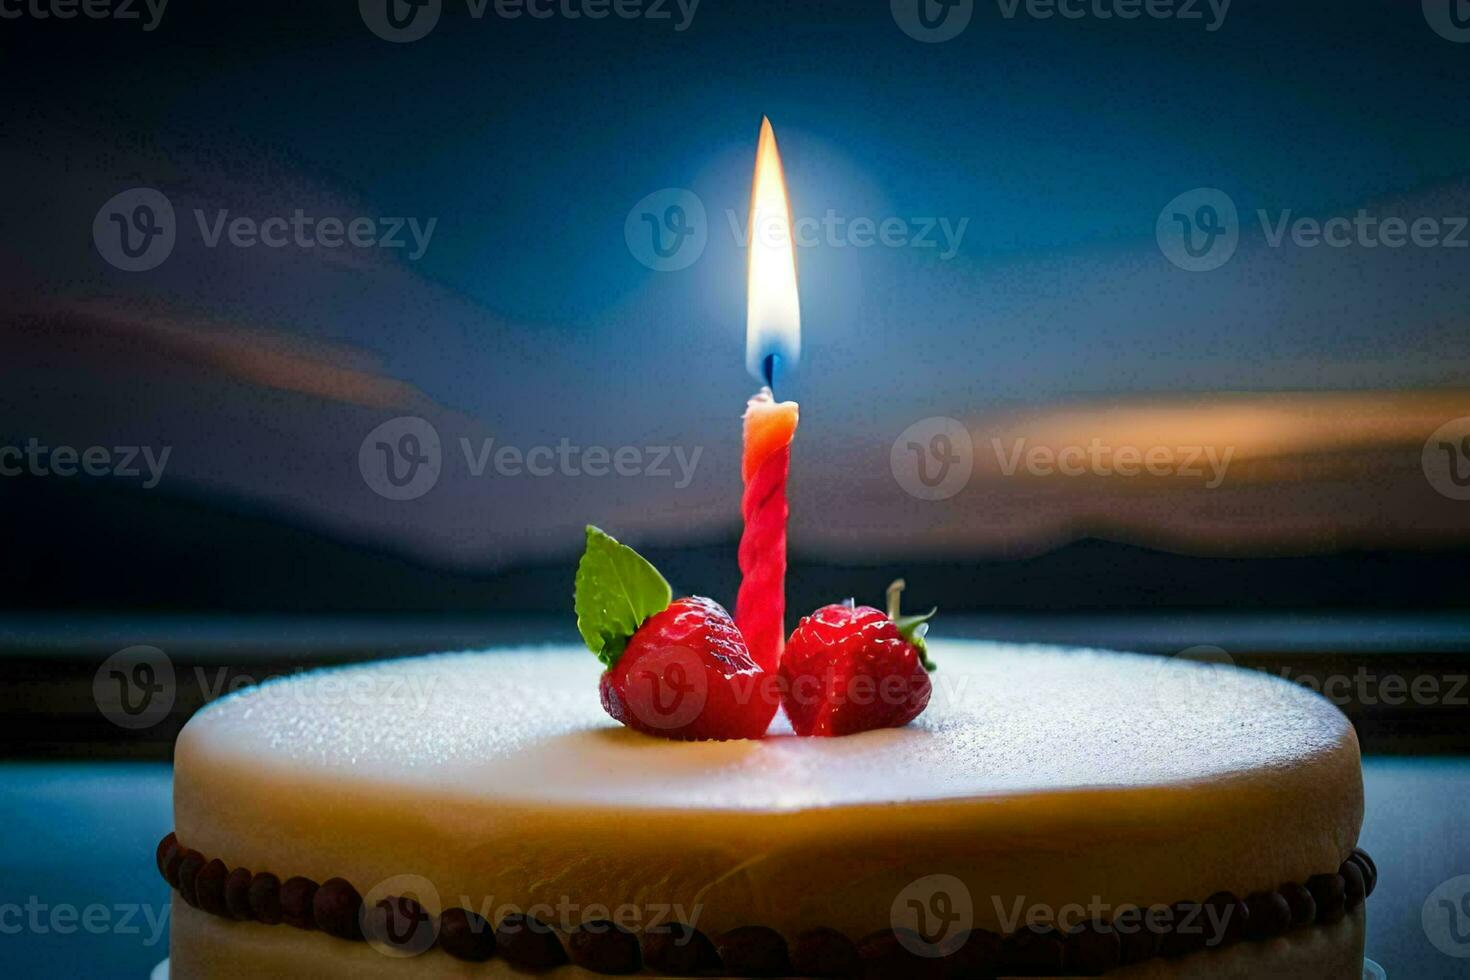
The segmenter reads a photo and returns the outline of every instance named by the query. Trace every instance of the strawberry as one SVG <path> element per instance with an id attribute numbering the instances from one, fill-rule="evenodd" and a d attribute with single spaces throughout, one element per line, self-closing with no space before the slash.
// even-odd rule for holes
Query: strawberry
<path id="1" fill-rule="evenodd" d="M 641 625 L 613 667 L 603 673 L 600 684 L 601 701 L 608 714 L 630 728 L 654 735 L 684 740 L 758 738 L 764 734 L 772 712 L 761 708 L 767 675 L 751 658 L 744 639 L 726 610 L 711 599 L 694 596 L 679 599 Z"/>
<path id="2" fill-rule="evenodd" d="M 588 646 L 606 666 L 599 683 L 601 703 L 609 715 L 626 726 L 651 735 L 680 740 L 759 738 L 765 733 L 779 696 L 774 689 L 775 675 L 762 669 L 751 657 L 744 638 L 725 609 L 711 599 L 693 596 L 672 601 L 669 585 L 644 558 L 596 528 L 587 527 L 587 546 L 577 571 L 575 601 L 579 628 Z"/>
<path id="3" fill-rule="evenodd" d="M 799 735 L 840 736 L 878 728 L 901 727 L 920 715 L 929 702 L 932 688 L 928 673 L 936 668 L 927 655 L 925 635 L 934 610 L 923 616 L 900 617 L 898 600 L 905 583 L 899 579 L 888 589 L 889 613 L 849 602 L 825 606 L 800 621 L 787 643 L 779 669 L 784 708 L 793 728 Z"/>

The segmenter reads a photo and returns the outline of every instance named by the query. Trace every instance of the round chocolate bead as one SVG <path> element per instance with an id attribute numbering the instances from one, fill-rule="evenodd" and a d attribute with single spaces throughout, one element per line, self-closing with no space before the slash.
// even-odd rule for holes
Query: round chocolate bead
<path id="1" fill-rule="evenodd" d="M 380 899 L 373 908 L 363 910 L 362 927 L 365 939 L 371 943 L 386 947 L 396 954 L 417 955 L 433 947 L 437 937 L 434 921 L 418 901 L 407 896 L 393 896 Z M 488 923 L 484 929 L 490 934 Z M 489 940 L 493 947 L 493 933 Z"/>
<path id="2" fill-rule="evenodd" d="M 337 876 L 322 883 L 312 896 L 311 915 L 315 926 L 329 935 L 346 940 L 359 940 L 363 938 L 360 916 L 362 905 L 361 896 L 349 882 Z"/>
<path id="3" fill-rule="evenodd" d="M 1372 878 L 1376 881 L 1378 874 L 1378 870 L 1375 862 L 1366 850 L 1360 847 L 1354 847 L 1351 857 L 1356 859 L 1364 865 L 1365 871 L 1369 872 Z"/>
<path id="4" fill-rule="evenodd" d="M 165 881 L 173 888 L 178 889 L 179 870 L 185 850 L 182 846 L 174 846 L 165 857 L 164 864 L 161 870 Z"/>
<path id="5" fill-rule="evenodd" d="M 156 849 L 156 863 L 161 876 L 168 882 L 169 878 L 167 868 L 170 861 L 179 850 L 175 833 L 171 832 L 161 839 Z M 170 880 L 171 885 L 175 884 Z"/>
<path id="6" fill-rule="evenodd" d="M 224 884 L 228 874 L 228 869 L 220 859 L 212 859 L 200 869 L 195 878 L 195 894 L 198 907 L 209 914 L 222 916 L 227 914 L 224 899 Z"/>
<path id="7" fill-rule="evenodd" d="M 240 867 L 235 869 L 225 878 L 224 891 L 224 900 L 227 913 L 233 918 L 240 920 L 247 920 L 254 917 L 250 906 L 249 891 L 253 876 L 248 869 Z"/>
<path id="8" fill-rule="evenodd" d="M 1145 961 L 1157 955 L 1161 931 L 1157 923 L 1163 921 L 1170 913 L 1168 907 L 1160 905 L 1144 909 L 1137 906 L 1126 906 L 1115 914 L 1111 924 L 1120 941 L 1120 965 L 1128 965 Z"/>
<path id="9" fill-rule="evenodd" d="M 1345 893 L 1345 908 L 1353 909 L 1360 905 L 1366 896 L 1366 881 L 1361 865 L 1349 859 L 1340 866 L 1339 875 L 1344 879 Z"/>
<path id="10" fill-rule="evenodd" d="M 998 934 L 982 929 L 976 929 L 959 936 L 955 951 L 946 958 L 950 975 L 961 977 L 994 977 L 1001 966 L 1003 942 Z"/>
<path id="11" fill-rule="evenodd" d="M 1219 892 L 1210 896 L 1204 904 L 1205 919 L 1202 924 L 1206 931 L 1206 946 L 1211 948 L 1235 943 L 1245 939 L 1249 925 L 1249 910 L 1246 904 L 1232 893 Z"/>
<path id="12" fill-rule="evenodd" d="M 249 887 L 249 905 L 254 918 L 261 923 L 273 925 L 281 923 L 283 919 L 280 897 L 281 883 L 276 875 L 266 872 L 254 874 Z"/>
<path id="13" fill-rule="evenodd" d="M 513 965 L 532 970 L 542 970 L 561 965 L 567 961 L 566 954 L 559 939 L 550 926 L 532 917 L 519 913 L 514 913 L 505 917 L 496 928 L 495 939 L 497 953 Z"/>
<path id="14" fill-rule="evenodd" d="M 298 928 L 310 930 L 315 928 L 315 920 L 313 910 L 314 897 L 319 887 L 317 883 L 311 879 L 301 876 L 294 876 L 283 883 L 280 888 L 280 905 L 283 922 Z"/>
<path id="15" fill-rule="evenodd" d="M 1377 879 L 1377 870 L 1376 865 L 1366 853 L 1358 848 L 1349 856 L 1348 861 L 1357 864 L 1363 875 L 1365 885 L 1364 892 L 1365 897 L 1371 896 L 1376 887 Z"/>
<path id="16" fill-rule="evenodd" d="M 1121 961 L 1121 940 L 1110 924 L 1094 922 L 1076 927 L 1068 933 L 1065 942 L 1065 966 L 1069 975 L 1088 976 L 1099 976 L 1119 966 Z"/>
<path id="17" fill-rule="evenodd" d="M 1253 892 L 1246 900 L 1246 905 L 1249 911 L 1247 922 L 1247 937 L 1253 940 L 1267 939 L 1284 933 L 1291 928 L 1293 920 L 1292 908 L 1285 897 L 1276 891 Z"/>
<path id="18" fill-rule="evenodd" d="M 1316 916 L 1316 903 L 1311 893 L 1306 886 L 1296 882 L 1288 882 L 1280 886 L 1277 891 L 1287 902 L 1291 910 L 1291 928 L 1314 923 Z"/>
<path id="19" fill-rule="evenodd" d="M 1185 955 L 1205 948 L 1208 937 L 1206 925 L 1207 919 L 1203 906 L 1197 903 L 1177 903 L 1170 907 L 1169 926 L 1160 939 L 1159 954 L 1165 957 L 1176 957 Z"/>
<path id="20" fill-rule="evenodd" d="M 609 920 L 592 920 L 581 925 L 568 936 L 569 956 L 576 965 L 600 974 L 619 975 L 634 973 L 641 968 L 641 954 L 636 937 Z"/>
<path id="21" fill-rule="evenodd" d="M 817 928 L 800 933 L 791 947 L 790 957 L 793 972 L 799 976 L 822 977 L 842 977 L 851 975 L 857 971 L 861 963 L 857 946 L 842 933 L 830 928 Z"/>
<path id="22" fill-rule="evenodd" d="M 1002 949 L 1002 972 L 1008 971 L 1012 973 L 1050 976 L 1058 974 L 1065 968 L 1065 947 L 1062 936 L 1051 926 L 1033 925 L 1024 927 L 1004 939 Z"/>
<path id="23" fill-rule="evenodd" d="M 935 957 L 920 956 L 912 950 L 931 948 L 930 944 L 912 930 L 902 930 L 901 934 L 892 930 L 881 930 L 865 937 L 857 943 L 862 966 L 861 971 L 862 980 L 886 980 L 899 976 L 907 980 L 942 980 L 945 973 L 945 960 Z"/>
<path id="24" fill-rule="evenodd" d="M 458 959 L 470 962 L 481 962 L 493 957 L 495 950 L 495 934 L 486 920 L 474 912 L 461 908 L 450 908 L 442 913 L 439 922 L 439 944 L 448 953 Z"/>
<path id="25" fill-rule="evenodd" d="M 179 859 L 177 889 L 180 896 L 191 906 L 198 907 L 195 885 L 195 881 L 199 872 L 207 863 L 202 854 L 192 850 L 185 850 Z"/>
<path id="26" fill-rule="evenodd" d="M 658 974 L 672 976 L 693 976 L 722 969 L 720 959 L 712 941 L 701 931 L 683 923 L 666 922 L 644 930 L 642 937 L 642 959 L 647 967 Z"/>
<path id="27" fill-rule="evenodd" d="M 1334 924 L 1343 918 L 1346 908 L 1345 881 L 1341 875 L 1333 873 L 1312 876 L 1307 883 L 1307 888 L 1316 903 L 1317 921 L 1323 924 Z"/>
<path id="28" fill-rule="evenodd" d="M 765 926 L 743 926 L 729 931 L 716 938 L 715 944 L 727 975 L 749 977 L 786 976 L 791 971 L 786 941 L 780 934 Z"/>

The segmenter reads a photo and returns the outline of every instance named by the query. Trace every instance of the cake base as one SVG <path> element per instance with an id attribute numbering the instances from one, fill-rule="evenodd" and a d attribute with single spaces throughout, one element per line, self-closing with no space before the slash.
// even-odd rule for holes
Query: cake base
<path id="1" fill-rule="evenodd" d="M 553 977 L 557 980 L 590 980 L 601 975 L 568 964 L 548 974 L 521 971 L 496 958 L 484 963 L 464 963 L 435 950 L 413 958 L 390 958 L 366 944 L 335 940 L 320 933 L 220 919 L 193 908 L 175 898 L 170 953 L 171 975 L 176 978 L 358 978 L 365 980 L 403 980 L 416 977 L 485 978 Z M 1107 973 L 1118 980 L 1344 980 L 1362 980 L 1365 928 L 1364 905 L 1334 925 L 1305 928 L 1265 942 L 1246 943 L 1171 960 L 1157 959 Z"/>
<path id="2" fill-rule="evenodd" d="M 522 912 L 552 926 L 564 948 L 583 924 L 613 919 L 636 935 L 666 922 L 687 922 L 712 939 L 751 928 L 788 947 L 813 930 L 836 931 L 850 944 L 899 933 L 962 937 L 969 929 L 1013 937 L 1036 916 L 1065 930 L 1092 917 L 1105 922 L 1128 907 L 1192 906 L 1229 895 L 1264 899 L 1288 883 L 1311 884 L 1320 901 L 1354 909 L 1344 928 L 1329 910 L 1277 940 L 1146 962 L 1114 975 L 1356 978 L 1361 968 L 1364 870 L 1350 866 L 1363 811 L 1359 749 L 1350 723 L 1326 699 L 1262 673 L 1121 654 L 934 640 L 930 648 L 940 667 L 929 709 L 910 726 L 840 738 L 797 738 L 780 721 L 762 741 L 674 742 L 623 729 L 604 715 L 595 695 L 599 664 L 586 652 L 554 648 L 414 658 L 317 672 L 248 690 L 200 711 L 179 737 L 174 768 L 178 856 L 160 847 L 160 868 L 189 903 L 174 922 L 174 976 L 426 974 L 515 975 L 500 958 L 468 967 L 439 949 L 411 959 L 332 937 L 352 931 L 337 912 L 407 894 L 435 920 L 445 909 L 470 910 L 494 925 Z M 297 901 L 331 881 L 330 908 L 296 910 L 299 927 L 258 925 L 276 899 Z M 1056 938 L 1028 950 L 1023 936 L 1003 962 L 1049 962 Z M 221 891 L 227 873 L 244 881 L 229 908 Z M 267 879 L 269 899 L 257 912 L 251 877 Z M 882 947 L 863 949 L 871 965 L 888 961 Z"/>

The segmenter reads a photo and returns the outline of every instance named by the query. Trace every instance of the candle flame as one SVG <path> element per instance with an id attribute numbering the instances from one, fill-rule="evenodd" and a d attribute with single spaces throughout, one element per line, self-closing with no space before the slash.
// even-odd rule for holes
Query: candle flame
<path id="1" fill-rule="evenodd" d="M 795 365 L 800 355 L 800 318 L 794 242 L 790 209 L 779 151 L 770 121 L 763 117 L 755 165 L 748 229 L 749 246 L 746 368 L 758 379 L 764 379 L 763 363 L 769 355 L 778 355 L 786 369 Z"/>

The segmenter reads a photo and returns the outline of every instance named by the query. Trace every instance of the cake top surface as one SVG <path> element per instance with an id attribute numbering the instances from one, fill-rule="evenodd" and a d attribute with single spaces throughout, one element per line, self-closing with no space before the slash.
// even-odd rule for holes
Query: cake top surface
<path id="1" fill-rule="evenodd" d="M 638 734 L 609 719 L 598 702 L 599 663 L 583 649 L 551 647 L 417 657 L 314 672 L 260 685 L 214 703 L 192 719 L 180 741 L 192 760 L 248 760 L 251 767 L 359 788 L 432 788 L 436 795 L 556 804 L 770 811 L 1054 793 L 1106 788 L 1181 787 L 1239 777 L 1266 781 L 1338 751 L 1352 735 L 1348 721 L 1329 701 L 1286 681 L 1255 672 L 1187 660 L 933 639 L 934 693 L 928 710 L 908 727 L 837 738 L 798 738 L 778 719 L 761 741 L 679 743 Z"/>

